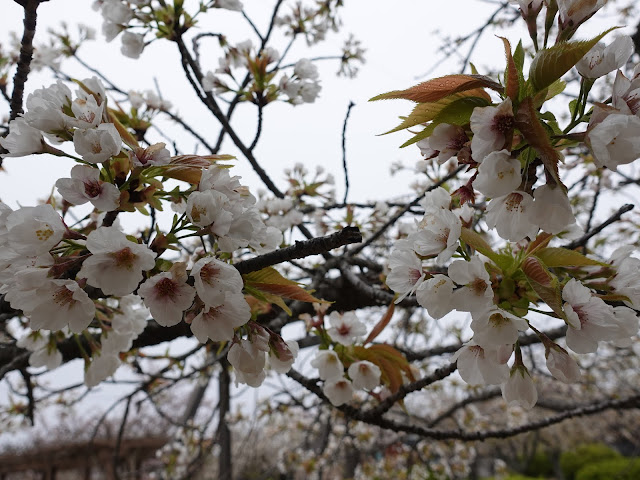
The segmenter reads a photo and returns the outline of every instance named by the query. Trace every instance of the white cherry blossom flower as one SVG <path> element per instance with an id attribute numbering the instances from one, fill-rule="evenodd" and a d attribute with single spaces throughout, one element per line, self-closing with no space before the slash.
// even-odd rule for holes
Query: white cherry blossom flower
<path id="1" fill-rule="evenodd" d="M 70 89 L 59 80 L 56 83 L 48 87 L 36 90 L 27 97 L 26 106 L 26 111 L 23 117 L 27 124 L 46 133 L 66 131 L 75 123 L 75 119 L 63 112 L 71 106 L 72 100 L 71 101 L 72 94 Z"/>
<path id="2" fill-rule="evenodd" d="M 19 157 L 37 153 L 41 153 L 45 151 L 46 146 L 41 131 L 29 125 L 21 116 L 9 122 L 9 133 L 5 138 L 0 137 L 0 145 L 9 152 L 1 155 L 0 158 L 13 157 Z"/>
<path id="3" fill-rule="evenodd" d="M 457 362 L 458 371 L 463 380 L 470 385 L 496 385 L 507 381 L 509 374 L 509 369 L 507 365 L 499 363 L 496 349 L 485 348 L 470 342 L 461 347 L 453 356 L 452 360 Z"/>
<path id="4" fill-rule="evenodd" d="M 599 341 L 609 341 L 618 339 L 623 337 L 617 324 L 613 307 L 607 304 L 601 299 L 592 295 L 590 290 L 573 277 L 565 285 L 562 292 L 562 296 L 566 303 L 563 306 L 569 326 L 567 330 L 566 339 L 567 346 L 576 353 L 591 353 L 597 350 Z"/>
<path id="5" fill-rule="evenodd" d="M 121 53 L 129 58 L 138 59 L 143 51 L 145 46 L 144 40 L 144 36 L 141 34 L 137 34 L 129 31 L 125 31 L 121 38 L 122 44 L 121 49 Z"/>
<path id="6" fill-rule="evenodd" d="M 438 152 L 437 159 L 438 163 L 442 164 L 458 153 L 469 140 L 463 128 L 459 126 L 442 123 L 436 126 L 429 138 L 429 147 Z"/>
<path id="7" fill-rule="evenodd" d="M 372 390 L 376 387 L 380 385 L 381 370 L 378 366 L 368 361 L 358 361 L 351 364 L 348 369 L 348 374 L 352 381 L 352 385 L 356 389 Z"/>
<path id="8" fill-rule="evenodd" d="M 106 294 L 122 296 L 132 293 L 143 279 L 143 272 L 152 269 L 155 265 L 155 258 L 156 254 L 145 245 L 135 243 L 127 239 L 125 235 L 115 227 L 99 227 L 87 236 L 86 248 L 93 254 L 84 261 L 81 269 L 78 273 L 78 278 L 86 278 L 89 285 L 99 288 Z"/>
<path id="9" fill-rule="evenodd" d="M 456 260 L 449 265 L 448 270 L 449 277 L 455 282 L 463 287 L 456 290 L 453 294 L 453 303 L 458 311 L 465 311 L 469 312 L 478 311 L 483 311 L 493 305 L 493 298 L 494 294 L 491 285 L 491 280 L 484 263 L 477 255 L 474 255 L 469 262 L 462 260 Z"/>
<path id="10" fill-rule="evenodd" d="M 557 0 L 561 29 L 574 29 L 589 18 L 606 3 L 607 0 L 590 0 L 586 1 L 582 0 Z"/>
<path id="11" fill-rule="evenodd" d="M 492 347 L 496 348 L 501 345 L 510 344 L 514 344 L 518 338 L 519 331 L 524 331 L 528 329 L 528 322 L 495 306 L 483 311 L 472 311 L 472 321 L 470 326 L 474 333 L 473 339 L 475 343 L 487 347 Z"/>
<path id="12" fill-rule="evenodd" d="M 26 312 L 30 320 L 30 328 L 34 330 L 45 329 L 55 331 L 60 330 L 68 325 L 72 332 L 79 333 L 88 327 L 95 315 L 95 304 L 74 280 L 49 280 L 34 291 L 37 304 L 34 308 Z"/>
<path id="13" fill-rule="evenodd" d="M 533 198 L 527 193 L 520 191 L 516 191 L 508 195 L 492 199 L 489 203 L 486 216 L 486 223 L 489 228 L 495 228 L 501 238 L 514 242 L 518 242 L 527 237 L 534 239 L 538 231 L 538 227 L 533 220 Z"/>
<path id="14" fill-rule="evenodd" d="M 589 125 L 585 141 L 593 153 L 595 164 L 599 167 L 606 167 L 616 172 L 618 165 L 629 164 L 640 157 L 640 137 L 638 133 L 640 129 L 640 118 L 634 115 L 618 114 L 614 113 L 607 116 L 599 123 L 594 126 Z"/>
<path id="15" fill-rule="evenodd" d="M 531 14 L 537 15 L 540 11 L 543 4 L 543 0 L 509 0 L 509 3 L 516 4 L 518 5 L 521 11 L 524 18 L 527 18 Z"/>
<path id="16" fill-rule="evenodd" d="M 103 352 L 99 355 L 93 356 L 90 364 L 85 371 L 84 382 L 89 388 L 95 387 L 107 378 L 115 373 L 121 364 L 121 362 L 117 354 L 113 353 Z"/>
<path id="17" fill-rule="evenodd" d="M 310 365 L 318 370 L 320 379 L 325 380 L 333 378 L 341 378 L 344 373 L 344 367 L 337 354 L 332 350 L 319 350 L 314 358 L 310 363 Z"/>
<path id="18" fill-rule="evenodd" d="M 457 248 L 462 226 L 459 217 L 449 210 L 440 209 L 426 214 L 419 226 L 419 231 L 410 237 L 413 242 L 413 249 L 420 255 L 426 256 L 437 255 L 436 260 L 437 264 L 442 264 L 451 258 Z"/>
<path id="19" fill-rule="evenodd" d="M 63 358 L 61 352 L 56 348 L 47 347 L 33 351 L 29 357 L 29 365 L 34 368 L 45 367 L 48 371 L 53 370 L 62 364 Z"/>
<path id="20" fill-rule="evenodd" d="M 6 218 L 6 226 L 7 230 L 6 237 L 8 245 L 17 253 L 29 256 L 43 255 L 60 242 L 65 232 L 65 227 L 60 217 L 50 204 L 46 204 L 33 207 L 23 207 L 10 213 Z"/>
<path id="21" fill-rule="evenodd" d="M 634 52 L 634 43 L 630 36 L 626 35 L 622 35 L 614 40 L 610 45 L 606 46 L 600 42 L 595 45 L 576 65 L 576 67 L 581 76 L 590 79 L 595 79 L 605 75 L 624 66 Z"/>
<path id="22" fill-rule="evenodd" d="M 133 11 L 125 4 L 119 0 L 104 0 L 102 4 L 101 13 L 104 19 L 110 22 L 122 25 L 126 25 L 134 16 Z"/>
<path id="23" fill-rule="evenodd" d="M 224 9 L 235 11 L 242 11 L 244 5 L 238 0 L 216 0 L 214 7 Z"/>
<path id="24" fill-rule="evenodd" d="M 319 76 L 318 68 L 308 59 L 304 58 L 299 60 L 298 60 L 294 68 L 294 73 L 301 79 L 316 80 Z"/>
<path id="25" fill-rule="evenodd" d="M 84 95 L 76 99 L 75 98 L 71 104 L 71 110 L 74 115 L 72 125 L 81 129 L 90 129 L 98 127 L 101 122 L 105 106 L 104 102 L 99 104 L 97 98 L 91 95 Z"/>
<path id="26" fill-rule="evenodd" d="M 640 275 L 637 274 L 640 270 L 640 259 L 629 256 L 629 252 L 621 257 L 622 258 L 613 264 L 617 267 L 617 271 L 614 277 L 610 280 L 610 284 L 616 293 L 627 296 L 629 300 L 624 303 L 633 308 L 640 309 Z"/>
<path id="27" fill-rule="evenodd" d="M 114 124 L 110 123 L 103 123 L 96 128 L 88 129 L 77 129 L 74 133 L 73 139 L 76 152 L 87 162 L 95 164 L 104 162 L 114 156 L 119 154 L 122 144 L 121 138 Z"/>
<path id="28" fill-rule="evenodd" d="M 240 343 L 234 343 L 231 347 L 227 356 L 228 361 L 234 368 L 236 375 L 236 381 L 254 387 L 260 386 L 264 380 L 266 376 L 264 369 L 266 364 L 266 354 L 253 343 L 246 339 L 242 339 Z"/>
<path id="29" fill-rule="evenodd" d="M 566 350 L 554 344 L 545 349 L 546 365 L 552 375 L 557 379 L 565 383 L 570 384 L 578 382 L 581 377 L 581 373 L 580 368 L 575 360 L 569 356 Z"/>
<path id="30" fill-rule="evenodd" d="M 492 198 L 500 197 L 509 194 L 518 188 L 522 182 L 520 160 L 511 157 L 509 150 L 501 150 L 489 153 L 478 168 L 478 175 L 472 184 L 474 188 L 486 196 Z"/>
<path id="31" fill-rule="evenodd" d="M 448 276 L 437 274 L 431 278 L 422 283 L 416 292 L 416 298 L 419 304 L 424 307 L 432 318 L 439 319 L 443 317 L 453 310 L 455 305 L 453 301 L 453 293 L 454 283 Z"/>
<path id="32" fill-rule="evenodd" d="M 398 303 L 403 300 L 406 296 L 414 293 L 419 286 L 424 281 L 425 275 L 422 268 L 422 261 L 416 256 L 414 251 L 410 249 L 399 248 L 398 243 L 392 252 L 389 261 L 389 265 L 390 271 L 386 278 L 387 285 L 395 292 L 400 295 L 396 301 Z"/>
<path id="33" fill-rule="evenodd" d="M 555 235 L 569 229 L 576 221 L 568 197 L 559 186 L 555 185 L 546 184 L 535 189 L 533 193 L 534 200 L 532 216 L 533 222 L 537 225 L 544 231 Z"/>
<path id="34" fill-rule="evenodd" d="M 74 205 L 78 205 L 83 204 L 89 201 L 99 210 L 104 211 L 109 211 L 117 209 L 119 205 L 120 190 L 114 185 L 100 180 L 100 170 L 86 165 L 75 165 L 71 171 L 71 178 L 61 178 L 56 181 L 56 187 L 64 199 L 68 202 Z"/>
<path id="35" fill-rule="evenodd" d="M 285 342 L 289 355 L 280 353 L 280 356 L 277 355 L 275 349 L 270 350 L 268 358 L 268 362 L 272 369 L 278 373 L 283 374 L 287 373 L 291 368 L 299 352 L 299 344 L 295 341 L 291 340 Z"/>
<path id="36" fill-rule="evenodd" d="M 341 377 L 326 380 L 323 387 L 323 393 L 334 406 L 339 406 L 349 402 L 353 398 L 354 389 L 351 383 L 348 379 Z"/>
<path id="37" fill-rule="evenodd" d="M 536 404 L 538 396 L 535 385 L 527 369 L 523 366 L 514 366 L 510 373 L 509 379 L 501 385 L 502 395 L 504 399 L 509 405 L 516 404 L 529 411 Z"/>
<path id="38" fill-rule="evenodd" d="M 448 191 L 441 187 L 438 187 L 425 193 L 423 198 L 420 200 L 419 205 L 425 209 L 425 213 L 431 213 L 443 209 L 448 211 L 451 203 L 451 197 Z"/>
<path id="39" fill-rule="evenodd" d="M 628 347 L 632 345 L 632 341 L 631 337 L 635 336 L 638 332 L 639 326 L 639 321 L 635 311 L 630 308 L 622 306 L 614 307 L 614 314 L 617 325 L 618 323 L 619 332 L 613 340 L 614 345 L 621 347 Z"/>
<path id="40" fill-rule="evenodd" d="M 158 274 L 146 280 L 138 289 L 138 294 L 144 299 L 144 303 L 150 311 L 155 321 L 163 326 L 174 326 L 182 321 L 184 311 L 188 309 L 192 304 L 196 294 L 196 290 L 186 283 L 187 277 L 186 272 L 183 265 L 176 263 L 169 272 Z"/>
<path id="41" fill-rule="evenodd" d="M 186 213 L 192 223 L 200 227 L 210 227 L 213 233 L 219 236 L 227 235 L 233 221 L 233 214 L 229 211 L 231 207 L 228 197 L 222 193 L 214 190 L 209 190 L 205 192 L 194 192 L 189 195 L 187 202 Z"/>
<path id="42" fill-rule="evenodd" d="M 622 72 L 618 70 L 613 86 L 612 101 L 612 106 L 622 113 L 631 115 L 640 116 L 640 67 L 636 66 L 635 70 L 639 74 L 635 74 L 632 80 L 627 79 Z"/>
<path id="43" fill-rule="evenodd" d="M 487 156 L 491 152 L 500 150 L 503 148 L 508 135 L 512 134 L 514 123 L 514 117 L 511 100 L 512 99 L 508 98 L 497 106 L 479 107 L 475 108 L 470 118 L 470 126 L 474 135 L 471 141 L 472 158 L 480 164 Z"/>
<path id="44" fill-rule="evenodd" d="M 251 310 L 243 295 L 239 293 L 232 293 L 228 291 L 224 293 L 223 301 L 220 304 L 210 307 L 205 306 L 201 312 L 192 320 L 191 326 L 191 330 L 198 340 L 205 344 L 208 338 L 214 341 L 231 341 L 234 336 L 234 329 L 246 324 L 251 319 Z"/>
<path id="45" fill-rule="evenodd" d="M 341 315 L 339 312 L 333 311 L 329 316 L 329 322 L 331 326 L 327 331 L 331 339 L 343 345 L 352 345 L 362 337 L 366 332 L 366 326 L 358 318 L 354 312 L 347 312 Z"/>
<path id="46" fill-rule="evenodd" d="M 199 297 L 204 303 L 206 307 L 211 307 L 219 305 L 224 302 L 226 292 L 239 294 L 242 290 L 243 286 L 243 281 L 241 276 L 237 270 L 233 266 L 212 257 L 204 257 L 196 262 L 191 270 L 191 274 L 194 278 L 194 285 Z"/>
<path id="47" fill-rule="evenodd" d="M 159 166 L 169 165 L 171 157 L 169 150 L 165 148 L 167 144 L 160 142 L 145 148 L 139 147 L 135 147 L 133 151 L 127 152 L 132 163 L 136 167 Z"/>

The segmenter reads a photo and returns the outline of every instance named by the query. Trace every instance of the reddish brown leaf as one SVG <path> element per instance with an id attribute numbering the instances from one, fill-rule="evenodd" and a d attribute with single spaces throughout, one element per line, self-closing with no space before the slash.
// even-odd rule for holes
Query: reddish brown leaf
<path id="1" fill-rule="evenodd" d="M 236 157 L 229 155 L 206 155 L 202 156 L 194 155 L 181 155 L 172 157 L 169 165 L 163 173 L 165 177 L 173 178 L 179 180 L 185 181 L 192 184 L 198 184 L 201 178 L 202 170 L 208 168 L 217 161 L 222 160 L 230 160 Z"/>
<path id="2" fill-rule="evenodd" d="M 511 98 L 512 102 L 516 103 L 518 99 L 519 89 L 519 83 L 517 69 L 516 65 L 511 52 L 511 47 L 509 42 L 506 38 L 498 36 L 503 41 L 504 45 L 507 64 L 505 75 L 506 91 L 506 95 Z"/>
<path id="3" fill-rule="evenodd" d="M 390 321 L 393 315 L 395 308 L 395 304 L 393 301 L 388 308 L 384 315 L 381 319 L 374 327 L 364 342 L 366 344 L 372 342 L 384 329 Z"/>
<path id="4" fill-rule="evenodd" d="M 370 101 L 385 99 L 405 99 L 420 103 L 435 102 L 450 95 L 460 92 L 480 88 L 490 88 L 499 92 L 503 92 L 503 87 L 498 83 L 486 76 L 478 75 L 458 74 L 436 78 L 419 84 L 408 89 L 390 92 L 373 97 Z M 490 101 L 489 95 L 484 91 L 482 97 Z"/>

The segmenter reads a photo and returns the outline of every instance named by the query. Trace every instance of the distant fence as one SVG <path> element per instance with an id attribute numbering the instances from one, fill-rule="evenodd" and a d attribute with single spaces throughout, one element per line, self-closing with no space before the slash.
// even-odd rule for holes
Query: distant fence
<path id="1" fill-rule="evenodd" d="M 160 465 L 155 455 L 156 451 L 166 443 L 167 439 L 159 437 L 142 437 L 144 438 L 123 439 L 119 448 L 118 460 L 114 460 L 116 448 L 116 440 L 96 440 L 91 443 L 69 443 L 9 454 L 0 455 L 0 480 L 117 480 L 149 480 L 159 478 L 152 474 Z M 117 478 L 115 470 L 117 468 Z"/>

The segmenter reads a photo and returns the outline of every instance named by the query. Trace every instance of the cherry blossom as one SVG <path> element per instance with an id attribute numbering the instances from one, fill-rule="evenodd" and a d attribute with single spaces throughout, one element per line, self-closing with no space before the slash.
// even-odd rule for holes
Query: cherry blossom
<path id="1" fill-rule="evenodd" d="M 337 354 L 332 350 L 319 350 L 314 358 L 310 363 L 311 366 L 318 369 L 319 376 L 322 380 L 326 380 L 337 377 L 341 378 L 344 373 L 344 367 Z"/>
<path id="2" fill-rule="evenodd" d="M 449 277 L 459 285 L 463 285 L 463 287 L 456 290 L 453 294 L 453 303 L 457 310 L 470 312 L 475 311 L 483 311 L 493 305 L 493 298 L 494 294 L 491 285 L 491 280 L 484 263 L 476 254 L 469 262 L 462 260 L 456 260 L 449 265 L 448 272 Z"/>
<path id="3" fill-rule="evenodd" d="M 91 388 L 96 386 L 110 376 L 114 374 L 121 364 L 119 357 L 114 353 L 102 352 L 101 354 L 93 356 L 89 365 L 85 371 L 84 382 L 87 387 Z"/>
<path id="4" fill-rule="evenodd" d="M 65 200 L 74 205 L 78 205 L 83 204 L 89 201 L 99 210 L 104 211 L 109 211 L 117 209 L 119 205 L 120 190 L 114 185 L 100 180 L 100 173 L 98 169 L 83 165 L 75 165 L 71 171 L 71 178 L 61 178 L 56 181 L 56 187 Z"/>
<path id="5" fill-rule="evenodd" d="M 501 385 L 502 395 L 505 401 L 510 405 L 515 404 L 520 406 L 525 409 L 530 410 L 536 404 L 538 396 L 535 385 L 527 369 L 523 366 L 514 366 L 510 373 L 509 379 Z"/>
<path id="6" fill-rule="evenodd" d="M 352 345 L 362 337 L 366 332 L 366 326 L 358 318 L 354 312 L 347 312 L 343 314 L 333 311 L 329 317 L 329 322 L 331 326 L 327 331 L 332 340 L 344 345 Z"/>
<path id="7" fill-rule="evenodd" d="M 622 113 L 632 115 L 640 116 L 640 64 L 638 64 L 634 70 L 634 75 L 631 80 L 627 79 L 623 73 L 619 70 L 614 81 L 612 97 L 612 106 Z"/>
<path id="8" fill-rule="evenodd" d="M 352 381 L 352 384 L 355 389 L 360 389 L 371 390 L 380 385 L 381 370 L 378 366 L 368 361 L 359 361 L 351 364 L 347 370 L 348 374 Z"/>
<path id="9" fill-rule="evenodd" d="M 453 294 L 454 283 L 450 278 L 445 275 L 437 274 L 431 278 L 422 283 L 416 292 L 416 298 L 419 304 L 424 307 L 432 318 L 437 319 L 442 318 L 454 309 Z"/>
<path id="10" fill-rule="evenodd" d="M 581 375 L 580 368 L 575 360 L 569 356 L 566 350 L 554 344 L 547 346 L 545 343 L 545 349 L 546 365 L 552 375 L 557 379 L 568 384 L 579 382 Z"/>
<path id="11" fill-rule="evenodd" d="M 171 156 L 169 150 L 165 148 L 167 144 L 160 142 L 145 148 L 139 147 L 135 147 L 132 151 L 128 152 L 129 157 L 133 165 L 137 167 L 158 166 L 168 165 L 171 160 Z"/>
<path id="12" fill-rule="evenodd" d="M 99 288 L 106 294 L 121 296 L 132 293 L 143 279 L 143 272 L 152 269 L 155 265 L 155 253 L 146 246 L 135 243 L 127 239 L 125 235 L 115 227 L 100 227 L 88 235 L 86 247 L 93 254 L 84 261 L 81 269 L 78 273 L 78 278 L 86 278 L 89 285 Z"/>
<path id="13" fill-rule="evenodd" d="M 501 238 L 515 242 L 519 242 L 526 237 L 535 238 L 538 231 L 538 227 L 533 220 L 533 198 L 527 193 L 521 191 L 517 191 L 508 195 L 492 199 L 489 203 L 486 216 L 486 223 L 489 228 L 495 228 Z"/>
<path id="14" fill-rule="evenodd" d="M 562 190 L 562 188 L 556 185 L 546 184 L 535 189 L 533 194 L 534 200 L 532 216 L 533 222 L 546 232 L 553 234 L 558 234 L 570 228 L 576 221 L 568 197 Z"/>
<path id="15" fill-rule="evenodd" d="M 511 100 L 509 97 L 497 106 L 479 107 L 475 108 L 470 118 L 470 126 L 474 135 L 471 141 L 471 148 L 473 159 L 479 163 L 483 162 L 489 153 L 503 149 L 507 140 L 507 136 L 512 134 L 514 123 L 514 118 Z"/>
<path id="16" fill-rule="evenodd" d="M 194 192 L 188 197 L 186 212 L 192 223 L 201 227 L 210 227 L 211 231 L 217 235 L 222 236 L 228 233 L 233 221 L 233 214 L 228 210 L 231 208 L 228 197 L 222 193 L 214 190 L 209 190 L 205 192 Z"/>
<path id="17" fill-rule="evenodd" d="M 560 24 L 563 29 L 569 29 L 574 30 L 579 25 L 589 18 L 606 3 L 607 0 L 590 0 L 586 1 L 582 0 L 557 0 L 560 17 Z"/>
<path id="18" fill-rule="evenodd" d="M 332 405 L 339 406 L 351 401 L 354 391 L 354 389 L 351 383 L 348 379 L 341 377 L 337 377 L 326 380 L 323 387 L 323 392 Z"/>
<path id="19" fill-rule="evenodd" d="M 33 207 L 23 207 L 10 213 L 6 218 L 7 238 L 9 246 L 17 253 L 29 256 L 44 255 L 61 241 L 65 231 L 65 227 L 60 217 L 50 204 Z"/>
<path id="20" fill-rule="evenodd" d="M 433 212 L 427 213 L 419 225 L 419 231 L 410 238 L 414 243 L 414 250 L 420 255 L 426 256 L 437 255 L 436 262 L 441 264 L 447 261 L 455 252 L 458 246 L 458 242 L 461 232 L 461 222 L 458 216 L 448 210 L 441 209 Z"/>
<path id="21" fill-rule="evenodd" d="M 240 343 L 233 343 L 227 356 L 228 361 L 234 368 L 237 382 L 246 384 L 255 387 L 260 386 L 264 380 L 266 376 L 264 369 L 266 364 L 266 356 L 265 351 L 260 349 L 253 343 L 246 339 L 242 339 Z"/>
<path id="22" fill-rule="evenodd" d="M 606 46 L 602 43 L 598 43 L 575 65 L 578 71 L 584 78 L 595 79 L 601 77 L 613 71 L 623 67 L 634 52 L 634 44 L 632 39 L 627 35 L 622 35 L 613 41 L 610 45 Z"/>
<path id="23" fill-rule="evenodd" d="M 135 59 L 139 58 L 145 46 L 144 39 L 143 35 L 134 33 L 133 32 L 125 31 L 121 38 L 122 43 L 121 52 L 124 56 Z"/>
<path id="24" fill-rule="evenodd" d="M 68 325 L 72 332 L 79 333 L 88 327 L 95 315 L 95 304 L 74 280 L 49 280 L 35 290 L 35 307 L 25 312 L 30 320 L 30 328 L 34 330 L 45 329 L 54 331 L 59 330 Z"/>
<path id="25" fill-rule="evenodd" d="M 122 145 L 122 141 L 118 132 L 114 125 L 110 123 L 104 123 L 93 129 L 78 129 L 74 132 L 73 139 L 75 150 L 87 162 L 95 164 L 105 162 L 113 156 L 119 154 Z"/>
<path id="26" fill-rule="evenodd" d="M 640 306 L 640 277 L 638 273 L 640 270 L 640 259 L 628 256 L 628 254 L 622 257 L 617 263 L 617 271 L 615 275 L 609 282 L 616 293 L 623 295 L 630 299 L 624 303 L 630 307 L 638 309 Z"/>
<path id="27" fill-rule="evenodd" d="M 225 300 L 225 293 L 240 293 L 243 287 L 242 277 L 234 267 L 226 263 L 211 257 L 204 257 L 196 262 L 191 270 L 191 274 L 194 278 L 194 285 L 199 297 L 204 303 L 206 307 L 213 307 L 222 304 Z"/>
<path id="28" fill-rule="evenodd" d="M 608 341 L 623 338 L 615 319 L 615 313 L 613 307 L 607 304 L 601 299 L 592 295 L 589 289 L 572 277 L 563 288 L 562 297 L 566 302 L 563 306 L 569 326 L 566 336 L 567 346 L 577 353 L 591 353 L 597 350 L 599 341 Z"/>
<path id="29" fill-rule="evenodd" d="M 29 125 L 24 118 L 20 117 L 13 120 L 9 124 L 9 133 L 5 138 L 0 137 L 0 145 L 8 151 L 8 153 L 0 154 L 0 158 L 13 157 L 19 157 L 46 151 L 48 146 L 45 143 L 41 131 Z"/>
<path id="30" fill-rule="evenodd" d="M 400 296 L 396 299 L 396 303 L 400 302 L 408 295 L 414 293 L 424 280 L 425 276 L 422 267 L 422 261 L 418 258 L 413 250 L 408 248 L 407 241 L 403 244 L 397 242 L 396 247 L 391 254 L 389 261 L 389 265 L 390 271 L 386 279 L 387 285 Z"/>
<path id="31" fill-rule="evenodd" d="M 606 167 L 616 172 L 618 165 L 629 164 L 640 157 L 640 137 L 637 133 L 640 129 L 640 117 L 630 115 L 613 113 L 607 116 L 599 123 L 594 126 L 590 123 L 585 141 L 593 153 L 595 164 L 600 167 Z"/>
<path id="32" fill-rule="evenodd" d="M 159 274 L 147 279 L 138 289 L 138 293 L 144 300 L 145 305 L 149 308 L 154 319 L 158 323 L 163 326 L 174 326 L 182 321 L 184 311 L 192 305 L 196 293 L 195 289 L 186 283 L 187 277 L 183 264 L 175 263 L 171 271 Z"/>
<path id="33" fill-rule="evenodd" d="M 528 325 L 527 321 L 494 306 L 483 311 L 472 311 L 472 321 L 470 326 L 474 333 L 474 342 L 485 347 L 496 347 L 507 344 L 512 344 L 517 341 L 519 332 L 528 329 Z"/>
<path id="34" fill-rule="evenodd" d="M 441 187 L 438 187 L 426 193 L 419 203 L 425 210 L 425 214 L 435 212 L 443 209 L 448 211 L 451 203 L 451 197 L 448 191 Z"/>
<path id="35" fill-rule="evenodd" d="M 463 380 L 470 385 L 496 385 L 507 381 L 509 374 L 509 369 L 507 365 L 498 362 L 498 354 L 496 349 L 485 348 L 470 342 L 461 347 L 453 356 L 452 360 L 457 362 L 458 371 Z"/>
<path id="36" fill-rule="evenodd" d="M 468 136 L 462 127 L 444 123 L 437 125 L 428 139 L 430 148 L 438 152 L 437 157 L 438 163 L 442 164 L 458 153 L 469 140 Z"/>
<path id="37" fill-rule="evenodd" d="M 198 340 L 205 344 L 208 338 L 214 341 L 232 341 L 234 334 L 234 329 L 247 323 L 251 317 L 250 307 L 241 293 L 223 292 L 223 301 L 217 305 L 209 307 L 205 306 L 195 318 L 191 321 L 191 330 Z"/>
<path id="38" fill-rule="evenodd" d="M 271 349 L 269 353 L 268 360 L 269 364 L 274 371 L 281 374 L 287 373 L 291 368 L 299 352 L 299 344 L 295 341 L 291 340 L 285 342 L 285 348 L 276 346 L 276 348 Z"/>
<path id="39" fill-rule="evenodd" d="M 492 198 L 504 196 L 516 190 L 521 185 L 521 170 L 519 160 L 512 158 L 509 150 L 502 150 L 489 153 L 478 168 L 478 175 L 473 182 L 473 187 L 486 196 Z"/>

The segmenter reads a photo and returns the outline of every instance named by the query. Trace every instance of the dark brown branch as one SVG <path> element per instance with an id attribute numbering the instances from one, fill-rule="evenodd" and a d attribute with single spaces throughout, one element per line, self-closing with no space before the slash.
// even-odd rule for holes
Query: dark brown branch
<path id="1" fill-rule="evenodd" d="M 234 267 L 242 274 L 260 270 L 267 267 L 285 262 L 289 260 L 303 258 L 313 255 L 325 253 L 333 249 L 349 244 L 358 243 L 362 241 L 362 237 L 357 227 L 346 227 L 340 231 L 330 235 L 315 238 L 305 241 L 298 241 L 292 246 L 281 249 L 247 260 L 236 263 Z"/>
<path id="2" fill-rule="evenodd" d="M 19 114 L 23 113 L 23 104 L 24 86 L 27 80 L 33 55 L 33 40 L 36 31 L 37 13 L 37 9 L 41 0 L 23 0 L 18 2 L 24 7 L 24 31 L 21 43 L 20 53 L 16 71 L 13 81 L 13 90 L 10 107 L 10 120 L 16 119 Z"/>
<path id="3" fill-rule="evenodd" d="M 564 248 L 571 249 L 575 249 L 579 247 L 584 247 L 590 238 L 598 234 L 608 226 L 620 220 L 622 215 L 627 212 L 633 209 L 635 205 L 629 204 L 625 204 L 614 214 L 605 221 L 590 231 L 586 232 L 582 237 L 564 246 Z"/>
<path id="4" fill-rule="evenodd" d="M 599 402 L 586 406 L 580 406 L 553 416 L 531 422 L 517 427 L 493 430 L 473 431 L 449 430 L 442 430 L 422 427 L 413 423 L 409 424 L 385 418 L 381 416 L 375 417 L 368 416 L 365 411 L 347 404 L 336 407 L 350 418 L 397 432 L 402 432 L 414 434 L 424 438 L 430 438 L 438 440 L 456 439 L 466 441 L 474 441 L 492 438 L 509 438 L 525 432 L 538 430 L 561 422 L 570 418 L 596 414 L 609 409 L 619 410 L 640 408 L 640 393 L 623 399 L 612 399 Z M 318 380 L 305 377 L 293 369 L 287 375 L 324 401 L 329 402 L 317 384 Z"/>

